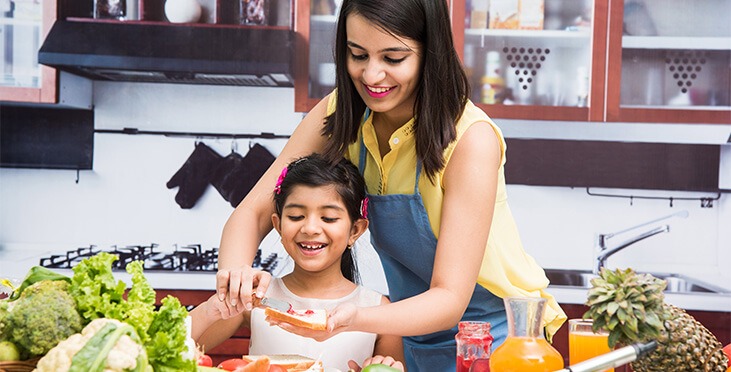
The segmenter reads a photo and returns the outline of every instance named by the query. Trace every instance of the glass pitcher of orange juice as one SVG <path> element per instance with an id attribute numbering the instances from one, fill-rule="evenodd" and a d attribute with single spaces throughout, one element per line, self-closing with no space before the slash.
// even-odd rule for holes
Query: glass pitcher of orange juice
<path id="1" fill-rule="evenodd" d="M 492 354 L 490 358 L 490 371 L 511 372 L 549 372 L 559 370 L 564 367 L 563 358 L 557 350 L 550 345 L 543 335 L 542 328 L 542 321 L 546 300 L 542 298 L 509 297 L 504 299 L 507 314 L 508 326 L 508 335 L 505 341 Z"/>

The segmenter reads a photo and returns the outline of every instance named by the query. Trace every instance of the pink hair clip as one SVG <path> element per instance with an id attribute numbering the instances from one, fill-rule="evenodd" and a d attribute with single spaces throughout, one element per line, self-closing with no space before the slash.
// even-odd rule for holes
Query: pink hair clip
<path id="1" fill-rule="evenodd" d="M 361 205 L 361 214 L 362 218 L 367 219 L 368 210 L 368 204 L 369 200 L 368 197 L 366 197 L 362 200 Z"/>
<path id="2" fill-rule="evenodd" d="M 281 174 L 279 176 L 274 189 L 276 194 L 280 194 L 281 190 L 281 185 L 283 181 L 286 176 L 288 169 L 289 168 L 285 166 L 282 170 Z"/>

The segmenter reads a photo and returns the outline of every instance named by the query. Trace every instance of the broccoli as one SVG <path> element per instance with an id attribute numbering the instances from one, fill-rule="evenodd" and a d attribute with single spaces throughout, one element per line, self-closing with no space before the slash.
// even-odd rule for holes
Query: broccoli
<path id="1" fill-rule="evenodd" d="M 14 343 L 21 349 L 21 353 L 31 357 L 45 354 L 63 340 L 82 329 L 82 319 L 76 308 L 76 303 L 68 291 L 69 283 L 62 280 L 41 280 L 27 287 L 13 304 L 12 310 L 7 313 L 2 322 L 6 338 Z"/>

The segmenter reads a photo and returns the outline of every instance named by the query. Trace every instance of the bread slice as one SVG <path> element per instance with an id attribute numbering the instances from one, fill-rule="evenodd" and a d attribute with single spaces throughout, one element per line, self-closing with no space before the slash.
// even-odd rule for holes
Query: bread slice
<path id="1" fill-rule="evenodd" d="M 252 361 L 243 367 L 235 369 L 238 372 L 268 372 L 270 365 L 270 360 L 268 356 L 263 356 Z"/>
<path id="2" fill-rule="evenodd" d="M 296 326 L 308 328 L 315 330 L 325 330 L 327 325 L 327 312 L 323 309 L 319 309 L 313 310 L 309 309 L 305 310 L 299 310 L 291 309 L 287 312 L 283 312 L 269 307 L 265 309 L 265 315 L 274 319 L 291 324 Z"/>
<path id="3" fill-rule="evenodd" d="M 275 365 L 280 366 L 290 371 L 304 371 L 312 368 L 316 361 L 313 359 L 305 356 L 294 354 L 275 354 L 271 355 L 245 355 L 241 358 L 253 362 L 263 358 L 268 358 L 270 365 Z M 320 370 L 316 368 L 312 370 Z"/>

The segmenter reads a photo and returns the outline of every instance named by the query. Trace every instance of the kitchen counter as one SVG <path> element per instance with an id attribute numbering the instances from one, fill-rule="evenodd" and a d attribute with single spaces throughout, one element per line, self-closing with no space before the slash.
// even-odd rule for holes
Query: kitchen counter
<path id="1" fill-rule="evenodd" d="M 731 294 L 717 294 L 701 293 L 685 294 L 673 293 L 665 294 L 665 302 L 686 310 L 713 311 L 718 311 L 727 312 L 731 311 Z M 585 304 L 587 297 L 588 289 L 573 288 L 549 286 L 548 292 L 554 296 L 560 304 Z"/>
<path id="2" fill-rule="evenodd" d="M 160 289 L 183 290 L 215 290 L 215 273 L 209 272 L 189 272 L 185 273 L 177 272 L 164 272 L 146 271 L 145 274 L 153 288 Z M 7 278 L 22 279 L 30 268 L 39 263 L 39 257 L 46 255 L 53 251 L 57 252 L 59 248 L 44 249 L 10 249 L 4 246 L 0 251 L 0 277 Z M 714 311 L 731 311 L 731 294 L 709 294 L 705 293 L 691 294 L 666 294 L 666 302 L 687 310 Z M 556 297 L 559 303 L 572 304 L 585 304 L 588 289 L 576 289 L 563 287 L 549 286 L 548 292 Z M 126 272 L 115 272 L 115 276 L 126 283 L 131 284 L 131 277 Z M 53 269 L 68 276 L 74 275 L 70 269 Z M 287 265 L 291 265 L 291 261 L 285 260 Z M 282 271 L 289 272 L 285 266 Z"/>

